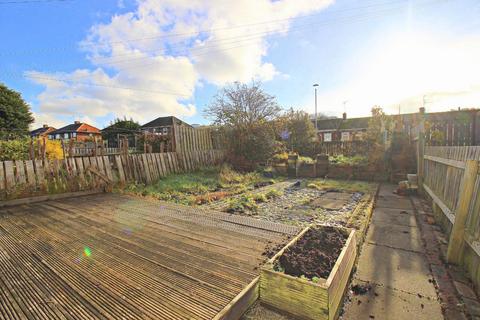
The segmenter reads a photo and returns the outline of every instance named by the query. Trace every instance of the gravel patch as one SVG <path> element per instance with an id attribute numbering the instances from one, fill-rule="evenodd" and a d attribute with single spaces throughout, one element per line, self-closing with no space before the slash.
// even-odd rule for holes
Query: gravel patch
<path id="1" fill-rule="evenodd" d="M 350 193 L 351 197 L 345 201 L 343 206 L 337 210 L 330 210 L 316 207 L 311 204 L 312 201 L 319 198 L 328 192 L 338 192 L 338 190 L 321 190 L 304 187 L 305 183 L 300 183 L 294 180 L 279 183 L 269 186 L 256 189 L 251 192 L 252 194 L 263 193 L 275 189 L 283 193 L 275 198 L 263 203 L 257 203 L 258 207 L 256 211 L 247 210 L 244 212 L 234 214 L 249 216 L 260 219 L 270 221 L 302 226 L 307 225 L 312 223 L 345 226 L 349 216 L 364 194 L 359 192 L 354 193 Z M 228 199 L 207 205 L 206 206 L 210 209 L 225 211 L 228 206 Z"/>

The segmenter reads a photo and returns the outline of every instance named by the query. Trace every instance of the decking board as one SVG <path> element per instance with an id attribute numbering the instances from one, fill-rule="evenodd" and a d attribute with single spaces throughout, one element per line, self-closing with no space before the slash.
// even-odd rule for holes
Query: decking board
<path id="1" fill-rule="evenodd" d="M 212 319 L 259 275 L 259 266 L 267 258 L 262 255 L 267 245 L 277 244 L 298 233 L 298 229 L 241 217 L 234 217 L 218 212 L 205 212 L 187 207 L 115 194 L 98 194 L 22 205 L 0 209 L 0 305 L 0 319 L 208 319 Z M 86 247 L 90 248 L 91 256 L 83 254 Z"/>

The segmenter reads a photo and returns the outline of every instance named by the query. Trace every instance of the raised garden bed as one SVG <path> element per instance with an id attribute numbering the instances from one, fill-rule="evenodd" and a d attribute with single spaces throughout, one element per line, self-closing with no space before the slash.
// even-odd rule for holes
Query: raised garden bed
<path id="1" fill-rule="evenodd" d="M 260 300 L 267 305 L 303 319 L 337 319 L 341 304 L 356 257 L 356 247 L 355 231 L 350 231 L 344 228 L 325 226 L 318 226 L 306 228 L 275 256 L 262 268 L 260 278 Z"/>

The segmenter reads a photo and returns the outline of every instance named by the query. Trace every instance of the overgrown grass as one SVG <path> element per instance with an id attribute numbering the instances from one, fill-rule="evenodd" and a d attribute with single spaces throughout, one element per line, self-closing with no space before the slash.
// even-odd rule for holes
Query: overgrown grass
<path id="1" fill-rule="evenodd" d="M 259 173 L 255 172 L 247 173 L 241 173 L 237 172 L 227 165 L 220 167 L 210 168 L 184 174 L 173 174 L 163 178 L 153 185 L 133 184 L 129 185 L 124 189 L 125 191 L 145 196 L 151 196 L 161 200 L 170 201 L 185 204 L 201 204 L 215 201 L 228 196 L 245 192 L 253 189 L 255 184 L 270 180 L 264 177 Z"/>
<path id="2" fill-rule="evenodd" d="M 355 192 L 370 193 L 374 191 L 376 184 L 362 181 L 349 181 L 326 179 L 316 179 L 309 182 L 307 186 L 309 188 L 314 188 L 319 190 L 336 189 L 343 191 L 351 192 Z"/>

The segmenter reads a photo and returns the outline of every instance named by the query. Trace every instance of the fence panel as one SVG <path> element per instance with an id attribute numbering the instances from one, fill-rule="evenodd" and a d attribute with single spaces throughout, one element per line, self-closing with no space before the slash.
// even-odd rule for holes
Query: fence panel
<path id="1" fill-rule="evenodd" d="M 175 134 L 176 152 L 182 152 L 193 151 L 208 150 L 213 148 L 213 145 L 211 129 L 207 128 L 193 128 L 185 126 L 175 126 Z"/>

